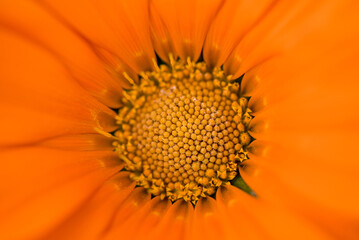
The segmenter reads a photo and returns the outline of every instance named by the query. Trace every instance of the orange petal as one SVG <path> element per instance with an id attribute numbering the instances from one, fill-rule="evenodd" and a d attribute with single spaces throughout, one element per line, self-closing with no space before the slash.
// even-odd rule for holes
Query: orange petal
<path id="1" fill-rule="evenodd" d="M 358 133 L 357 123 L 359 119 L 358 111 L 353 111 L 353 105 L 359 101 L 357 94 L 359 84 L 354 79 L 358 76 L 355 59 L 359 56 L 359 49 L 353 45 L 350 49 L 343 48 L 336 53 L 333 58 L 324 58 L 318 42 L 317 50 L 309 49 L 305 50 L 303 45 L 297 50 L 267 62 L 257 73 L 260 82 L 251 94 L 254 102 L 263 106 L 255 114 L 254 125 L 262 125 L 260 130 L 254 128 L 253 137 L 265 142 L 268 148 L 263 157 L 268 166 L 285 180 L 287 184 L 293 184 L 293 188 L 317 202 L 321 202 L 328 207 L 350 213 L 358 213 L 358 208 L 355 202 L 359 201 L 359 195 L 350 190 L 359 182 L 357 169 L 358 165 L 357 161 L 358 155 L 355 151 L 356 140 Z M 336 45 L 344 40 L 336 41 L 333 37 L 332 44 Z M 311 56 L 311 62 L 306 61 L 305 56 Z M 303 180 L 303 172 L 305 172 L 305 180 Z M 335 34 L 340 34 L 339 28 Z M 346 46 L 351 46 L 348 41 Z M 333 185 L 337 187 L 333 191 Z"/>
<path id="2" fill-rule="evenodd" d="M 335 49 L 343 48 L 346 45 L 337 45 L 338 40 L 353 42 L 350 36 L 354 36 L 357 31 L 353 31 L 349 28 L 345 27 L 358 20 L 355 14 L 357 7 L 350 2 L 330 0 L 331 1 L 318 1 L 314 3 L 311 1 L 299 1 L 295 2 L 281 1 L 277 3 L 259 23 L 242 39 L 225 64 L 224 68 L 230 73 L 237 77 L 268 60 L 268 59 L 288 54 L 294 54 L 294 50 L 304 57 L 302 60 L 308 60 L 314 63 L 308 55 L 304 56 L 303 52 L 298 51 L 300 47 L 302 51 L 308 53 L 321 51 L 321 54 L 327 54 Z"/>
<path id="3" fill-rule="evenodd" d="M 224 5 L 213 22 L 207 35 L 203 51 L 204 58 L 207 64 L 211 66 L 221 66 L 241 39 L 261 20 L 274 5 L 275 1 L 271 0 L 256 0 L 258 1 L 248 0 L 241 1 L 235 0 L 227 0 Z"/>
<path id="4" fill-rule="evenodd" d="M 166 212 L 172 205 L 168 200 L 162 200 L 161 201 L 159 197 L 155 197 L 157 198 L 152 199 L 148 205 L 141 211 L 145 216 L 139 214 L 139 218 L 137 218 L 137 215 L 133 216 L 133 221 L 136 221 L 137 223 L 132 222 L 134 226 L 131 226 L 131 229 L 136 228 L 136 231 L 131 231 L 133 239 L 143 239 L 145 238 L 150 239 L 148 235 L 155 231 L 158 225 L 162 220 L 163 217 Z M 108 240 L 113 239 L 114 235 L 110 234 L 106 236 L 108 236 Z M 118 231 L 116 231 L 118 238 L 122 234 Z M 127 226 L 131 223 L 130 221 Z"/>
<path id="5" fill-rule="evenodd" d="M 221 190 L 217 195 L 221 204 L 225 205 L 230 215 L 238 221 L 237 227 L 241 229 L 241 235 L 256 239 L 270 238 L 275 239 L 302 239 L 306 238 L 313 239 L 329 239 L 329 236 L 322 232 L 323 231 L 291 211 L 282 205 L 278 205 L 266 202 L 260 199 L 255 198 L 240 190 L 232 186 L 221 189 Z"/>
<path id="6" fill-rule="evenodd" d="M 180 200 L 175 202 L 172 206 L 170 206 L 155 229 L 148 234 L 148 239 L 162 239 L 167 238 L 177 240 L 186 239 L 190 236 L 191 232 L 191 227 L 193 216 L 193 207 L 190 203 Z"/>
<path id="7" fill-rule="evenodd" d="M 249 165 L 241 174 L 249 185 L 257 192 L 258 198 L 271 204 L 282 206 L 286 206 L 289 210 L 299 216 L 310 224 L 315 225 L 332 236 L 339 239 L 356 239 L 359 234 L 358 227 L 358 222 L 359 218 L 355 208 L 352 208 L 353 212 L 349 213 L 339 209 L 328 206 L 329 199 L 321 200 L 317 200 L 311 196 L 305 195 L 299 190 L 297 186 L 293 186 L 291 178 L 275 171 L 264 165 L 254 164 L 260 159 L 250 158 L 256 162 L 248 163 Z M 337 189 L 343 187 L 335 182 L 329 182 L 325 184 L 318 185 L 318 183 L 314 183 L 315 189 L 323 193 L 322 188 L 330 188 L 336 200 Z M 307 184 L 310 189 L 312 183 L 306 180 L 308 174 L 302 170 L 302 177 L 300 180 L 303 185 Z M 321 171 L 328 173 L 326 168 Z M 317 178 L 323 178 L 320 174 Z M 277 171 L 283 171 L 283 168 Z M 288 178 L 289 184 L 285 178 Z M 308 169 L 310 165 L 306 165 Z M 327 175 L 324 181 L 326 181 Z"/>
<path id="8" fill-rule="evenodd" d="M 67 135 L 46 139 L 38 143 L 39 146 L 43 146 L 45 147 L 66 150 L 89 151 L 95 151 L 106 150 L 110 151 L 114 149 L 113 144 L 114 139 L 106 136 L 101 135 L 97 133 L 93 133 L 91 134 L 79 134 Z"/>
<path id="9" fill-rule="evenodd" d="M 112 53 L 138 73 L 142 71 L 152 69 L 152 59 L 155 57 L 151 41 L 149 27 L 148 1 L 138 0 L 131 1 L 123 0 L 112 0 L 98 1 L 80 0 L 75 2 L 71 1 L 55 1 L 42 0 L 43 5 L 47 10 L 80 33 L 86 39 L 91 42 L 94 46 Z"/>
<path id="10" fill-rule="evenodd" d="M 228 235 L 228 239 L 232 239 L 239 236 L 244 239 L 265 239 L 269 237 L 263 230 L 259 228 L 256 221 L 250 215 L 250 209 L 243 208 L 243 209 L 236 207 L 234 212 L 233 207 L 239 201 L 244 201 L 240 199 L 233 195 L 232 191 L 227 189 L 229 188 L 226 187 L 218 189 L 216 196 L 216 204 L 218 209 L 219 217 L 223 223 L 223 227 L 227 230 L 224 232 Z"/>
<path id="11" fill-rule="evenodd" d="M 144 222 L 148 216 L 153 210 L 152 208 L 156 206 L 161 201 L 158 196 L 157 198 L 151 200 L 147 199 L 149 201 L 144 202 L 136 207 L 137 211 L 133 211 L 130 216 L 127 217 L 122 221 L 112 225 L 104 235 L 106 237 L 102 237 L 102 239 L 115 239 L 122 238 L 135 239 L 138 234 L 140 229 L 146 228 L 146 234 L 154 229 L 149 228 L 148 224 L 144 224 Z M 146 193 L 147 197 L 150 196 Z M 141 191 L 140 189 L 136 191 Z M 165 206 L 160 205 L 163 207 Z M 143 238 L 137 238 L 142 239 Z"/>
<path id="12" fill-rule="evenodd" d="M 306 18 L 310 19 L 310 15 L 314 14 L 318 5 L 305 1 L 290 2 L 284 1 L 277 1 L 272 4 L 262 17 L 260 21 L 247 32 L 235 45 L 231 50 L 230 56 L 225 63 L 224 67 L 228 73 L 234 74 L 234 77 L 238 77 L 248 70 L 253 67 L 269 58 L 280 54 L 285 47 L 293 44 L 298 39 L 300 39 L 302 29 L 297 26 L 301 24 L 300 20 L 306 22 Z M 296 32 L 292 39 L 286 39 L 287 36 L 282 31 L 287 27 L 295 30 Z M 247 63 L 246 59 L 248 55 L 255 57 L 255 63 L 251 62 L 249 68 L 246 64 L 246 71 L 242 70 L 243 66 L 241 65 Z M 258 47 L 262 47 L 265 42 L 267 44 L 265 49 L 260 53 L 256 51 Z M 281 38 L 281 42 L 277 41 Z M 274 36 L 278 38 L 276 40 Z"/>
<path id="13" fill-rule="evenodd" d="M 349 3 L 333 1 L 316 12 L 309 13 L 310 19 L 305 17 L 294 26 L 298 26 L 288 32 L 283 30 L 292 47 L 287 50 L 288 45 L 284 45 L 286 50 L 280 49 L 281 54 L 253 68 L 249 67 L 255 62 L 247 63 L 241 71 L 250 68 L 252 77 L 244 78 L 243 83 L 247 93 L 252 96 L 251 100 L 255 109 L 252 135 L 261 142 L 259 150 L 254 152 L 249 163 L 251 171 L 243 172 L 245 179 L 259 196 L 267 201 L 280 202 L 334 234 L 340 238 L 354 238 L 358 236 L 357 227 L 359 216 L 359 194 L 353 190 L 359 183 L 358 154 L 356 150 L 358 131 L 359 114 L 354 109 L 359 100 L 358 93 L 359 85 L 356 80 L 359 76 L 357 69 L 359 30 L 346 27 L 357 20 L 357 7 Z M 298 35 L 305 29 L 305 33 Z M 315 13 L 321 13 L 315 17 Z"/>
<path id="14" fill-rule="evenodd" d="M 215 17 L 223 2 L 223 0 L 198 1 L 193 1 L 187 0 L 183 1 L 170 0 L 172 1 L 164 0 L 156 0 L 152 2 L 151 10 L 153 10 L 152 14 L 159 14 L 158 18 L 162 20 L 163 24 L 158 23 L 159 20 L 152 22 L 153 34 L 155 40 L 159 38 L 166 40 L 164 45 L 158 43 L 156 50 L 164 56 L 163 49 L 168 48 L 167 43 L 168 36 L 167 36 L 166 32 L 167 30 L 171 38 L 169 42 L 174 44 L 175 54 L 179 56 L 183 59 L 190 57 L 195 60 L 199 58 L 207 32 L 211 23 L 213 18 Z"/>
<path id="15" fill-rule="evenodd" d="M 152 199 L 150 199 L 151 195 L 147 193 L 144 188 L 140 187 L 134 189 L 124 203 L 124 205 L 116 212 L 116 216 L 115 217 L 111 223 L 111 227 L 114 227 L 122 225 L 128 218 L 134 214 L 145 205 L 146 205 L 146 203 Z"/>
<path id="16" fill-rule="evenodd" d="M 0 186 L 2 194 L 0 211 L 1 219 L 1 227 L 2 237 L 6 239 L 38 239 L 52 230 L 81 206 L 99 187 L 102 183 L 120 169 L 119 165 L 110 168 L 104 167 L 108 164 L 112 164 L 110 158 L 115 155 L 111 152 L 84 152 L 52 150 L 44 148 L 20 148 L 22 149 L 10 150 L 1 153 L 1 158 L 3 162 L 1 170 L 2 179 L 7 179 L 1 182 Z"/>
<path id="17" fill-rule="evenodd" d="M 116 127 L 114 119 L 115 113 L 97 101 L 86 92 L 71 78 L 66 70 L 53 56 L 46 51 L 26 41 L 22 38 L 9 32 L 3 30 L 0 34 L 2 42 L 0 48 L 2 53 L 0 57 L 1 67 L 0 73 L 1 123 L 0 128 L 2 133 L 0 137 L 0 144 L 3 146 L 10 146 L 18 144 L 27 144 L 37 142 L 51 137 L 60 136 L 67 134 L 88 133 L 94 133 L 96 128 L 102 129 L 106 131 L 113 131 Z"/>
<path id="18" fill-rule="evenodd" d="M 125 81 L 108 74 L 103 63 L 98 58 L 93 51 L 92 46 L 72 30 L 69 29 L 42 8 L 35 3 L 30 1 L 27 2 L 14 0 L 10 2 L 3 3 L 1 7 L 0 20 L 6 27 L 12 31 L 16 32 L 23 37 L 42 47 L 57 58 L 59 62 L 65 66 L 70 72 L 74 79 L 94 96 L 107 105 L 113 107 L 118 107 L 120 103 L 120 99 L 122 91 L 120 81 Z"/>
<path id="19" fill-rule="evenodd" d="M 155 51 L 162 60 L 168 62 L 166 63 L 170 63 L 169 54 L 170 53 L 174 54 L 174 57 L 177 58 L 176 52 L 175 52 L 172 40 L 168 29 L 166 25 L 164 20 L 160 14 L 155 6 L 153 1 L 151 1 L 150 4 L 150 19 L 151 23 L 150 25 L 152 42 L 154 46 Z"/>
<path id="20" fill-rule="evenodd" d="M 113 220 L 116 217 L 118 209 L 122 208 L 133 190 L 135 183 L 129 179 L 129 172 L 121 172 L 110 180 L 104 183 L 91 199 L 90 199 L 71 216 L 47 236 L 46 239 L 82 239 L 86 240 L 97 239 L 103 239 L 103 234 L 109 232 L 107 231 L 112 230 Z"/>
<path id="21" fill-rule="evenodd" d="M 228 226 L 226 226 L 228 219 L 220 215 L 219 210 L 217 207 L 216 199 L 215 201 L 213 198 L 202 198 L 197 203 L 194 210 L 193 221 L 191 230 L 190 239 L 230 239 L 231 237 L 226 230 Z"/>

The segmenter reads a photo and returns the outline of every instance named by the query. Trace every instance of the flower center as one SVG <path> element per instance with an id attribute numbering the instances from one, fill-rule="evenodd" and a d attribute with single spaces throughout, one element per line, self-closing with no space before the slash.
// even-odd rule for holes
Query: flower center
<path id="1" fill-rule="evenodd" d="M 143 187 L 151 194 L 163 198 L 167 197 L 172 201 L 182 199 L 196 203 L 199 198 L 213 195 L 220 186 L 228 184 L 238 175 L 238 168 L 240 163 L 247 159 L 247 146 L 251 143 L 252 139 L 248 132 L 249 123 L 252 118 L 248 104 L 248 98 L 240 96 L 240 86 L 238 82 L 225 75 L 220 68 L 209 70 L 204 62 L 195 63 L 189 60 L 186 63 L 180 60 L 176 61 L 172 60 L 170 66 L 165 65 L 157 66 L 155 71 L 142 73 L 139 85 L 133 83 L 133 87 L 125 92 L 124 107 L 120 108 L 117 118 L 119 128 L 115 134 L 116 139 L 115 146 L 120 157 L 125 163 L 125 170 L 131 172 L 130 177 L 138 185 Z"/>

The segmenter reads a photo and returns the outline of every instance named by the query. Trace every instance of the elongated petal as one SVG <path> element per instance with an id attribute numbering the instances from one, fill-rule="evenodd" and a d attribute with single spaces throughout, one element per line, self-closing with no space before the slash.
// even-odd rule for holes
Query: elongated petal
<path id="1" fill-rule="evenodd" d="M 328 235 L 319 228 L 304 219 L 299 215 L 282 206 L 275 204 L 270 204 L 260 199 L 255 198 L 232 186 L 220 190 L 217 196 L 221 204 L 225 204 L 230 215 L 239 219 L 238 223 L 245 222 L 243 227 L 239 223 L 237 226 L 241 229 L 244 236 L 250 236 L 250 239 L 257 235 L 256 239 L 268 238 L 277 239 L 301 239 L 305 238 L 316 239 L 331 239 Z"/>
<path id="2" fill-rule="evenodd" d="M 62 64 L 67 68 L 75 80 L 95 97 L 105 104 L 111 107 L 118 107 L 120 103 L 121 91 L 122 93 L 121 82 L 125 79 L 118 78 L 107 71 L 105 63 L 101 61 L 95 53 L 92 45 L 73 30 L 69 28 L 40 6 L 32 1 L 16 1 L 3 2 L 1 8 L 0 21 L 6 28 L 10 29 L 29 41 L 38 45 L 53 55 Z"/>
<path id="3" fill-rule="evenodd" d="M 121 172 L 107 181 L 101 187 L 87 202 L 74 212 L 74 214 L 67 219 L 46 237 L 46 239 L 84 239 L 89 240 L 94 239 L 103 239 L 103 237 L 108 231 L 112 230 L 113 222 L 117 215 L 119 209 L 122 209 L 126 201 L 128 201 L 130 195 L 133 190 L 135 183 L 130 180 L 127 172 Z"/>
<path id="4" fill-rule="evenodd" d="M 230 231 L 232 227 L 229 222 L 231 221 L 225 214 L 221 215 L 223 213 L 218 207 L 216 200 L 209 198 L 202 198 L 196 205 L 194 212 L 193 219 L 192 227 L 191 229 L 192 233 L 190 234 L 189 239 L 218 239 L 222 238 L 225 239 L 229 239 L 236 236 L 236 230 Z"/>
<path id="5" fill-rule="evenodd" d="M 2 181 L 0 187 L 2 196 L 0 201 L 1 229 L 2 237 L 6 239 L 37 239 L 53 230 L 59 224 L 80 207 L 99 187 L 103 182 L 119 170 L 120 165 L 114 165 L 115 156 L 110 152 L 89 152 L 67 151 L 52 150 L 39 147 L 32 147 L 19 149 L 3 151 L 1 153 L 1 158 L 3 162 L 1 170 L 1 177 L 7 181 Z"/>
<path id="6" fill-rule="evenodd" d="M 275 5 L 275 1 L 271 0 L 261 0 L 257 1 L 245 0 L 241 1 L 235 0 L 227 0 L 224 5 L 213 22 L 207 35 L 203 51 L 205 61 L 211 66 L 221 66 L 225 61 L 238 43 L 254 26 L 260 22 L 273 7 Z"/>
<path id="7" fill-rule="evenodd" d="M 146 221 L 148 216 L 152 214 L 158 204 L 165 209 L 165 205 L 160 203 L 163 202 L 158 197 L 152 200 L 148 199 L 148 194 L 141 192 L 144 189 L 140 190 L 136 190 L 137 193 L 138 191 L 137 197 L 133 196 L 128 201 L 133 201 L 131 204 L 133 207 L 132 208 L 131 214 L 124 219 L 120 222 L 115 223 L 112 228 L 107 229 L 108 231 L 103 234 L 103 239 L 109 239 L 120 238 L 125 237 L 129 239 L 139 239 L 146 238 L 150 232 L 154 230 L 157 222 L 150 222 Z M 139 200 L 138 196 L 143 199 L 144 196 L 146 201 L 141 201 L 141 204 L 134 206 L 133 203 L 140 203 L 135 199 Z M 141 234 L 141 230 L 146 232 Z"/>
<path id="8" fill-rule="evenodd" d="M 170 0 L 172 1 L 162 0 L 153 0 L 151 8 L 154 14 L 159 14 L 159 18 L 164 22 L 159 24 L 157 19 L 154 20 L 151 26 L 153 30 L 153 35 L 155 40 L 161 38 L 166 40 L 164 44 L 157 43 L 157 48 L 164 55 L 160 48 L 168 48 L 168 42 L 172 43 L 176 52 L 174 53 L 184 59 L 190 57 L 195 60 L 199 58 L 206 35 L 213 18 L 215 17 L 223 2 L 222 0 L 198 1 L 192 1 L 188 0 L 182 1 Z M 170 40 L 167 40 L 165 30 L 170 36 Z"/>
<path id="9" fill-rule="evenodd" d="M 84 0 L 76 1 L 55 1 L 42 0 L 43 6 L 54 15 L 79 32 L 96 47 L 103 49 L 114 55 L 129 66 L 138 73 L 141 71 L 152 69 L 152 58 L 155 58 L 150 36 L 149 28 L 148 1 L 144 0 L 127 1 L 123 0 L 117 1 L 113 0 L 97 1 Z"/>
<path id="10" fill-rule="evenodd" d="M 165 21 L 160 14 L 153 1 L 150 1 L 150 18 L 151 24 L 150 24 L 152 43 L 153 41 L 154 48 L 159 57 L 168 63 L 170 63 L 169 54 L 170 53 L 174 54 L 174 57 L 177 57 L 177 54 L 174 48 L 174 44 L 169 32 L 169 30 L 165 23 Z"/>
<path id="11" fill-rule="evenodd" d="M 193 208 L 191 204 L 182 200 L 178 200 L 166 212 L 163 217 L 154 230 L 149 233 L 148 238 L 151 239 L 160 239 L 166 238 L 177 239 L 179 240 L 188 238 L 191 234 L 192 223 L 193 215 Z"/>
<path id="12" fill-rule="evenodd" d="M 27 41 L 20 36 L 6 30 L 2 29 L 1 34 L 2 43 L 0 47 L 1 49 L 0 91 L 1 119 L 2 123 L 0 127 L 2 133 L 0 137 L 0 144 L 3 146 L 8 146 L 34 143 L 42 140 L 67 134 L 96 133 L 96 128 L 110 131 L 115 129 L 114 112 L 101 104 L 91 96 L 74 81 L 68 71 L 52 55 L 42 48 Z"/>
<path id="13" fill-rule="evenodd" d="M 302 18 L 298 15 L 293 23 L 294 28 L 284 27 L 279 35 L 273 34 L 264 45 L 257 46 L 255 55 L 249 54 L 238 68 L 239 75 L 249 69 L 248 76 L 243 78 L 245 95 L 250 95 L 255 115 L 251 134 L 260 142 L 254 144 L 251 162 L 243 173 L 245 178 L 261 198 L 274 202 L 280 202 L 339 238 L 354 238 L 358 236 L 357 227 L 359 213 L 357 204 L 359 197 L 358 192 L 351 190 L 359 183 L 356 144 L 358 133 L 356 124 L 359 120 L 358 112 L 352 107 L 359 102 L 357 93 L 358 83 L 357 62 L 359 51 L 356 43 L 359 39 L 359 32 L 349 27 L 350 23 L 357 20 L 356 9 L 352 4 L 334 1 L 309 13 Z M 268 55 L 267 50 L 281 53 L 263 62 L 257 60 Z M 269 188 L 264 188 L 272 181 Z"/>

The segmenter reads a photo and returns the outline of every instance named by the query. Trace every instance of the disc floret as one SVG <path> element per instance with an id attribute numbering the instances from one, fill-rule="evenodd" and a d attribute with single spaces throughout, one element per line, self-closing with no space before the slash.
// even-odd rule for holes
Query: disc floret
<path id="1" fill-rule="evenodd" d="M 209 69 L 204 62 L 182 61 L 175 61 L 171 57 L 171 65 L 156 66 L 155 71 L 142 73 L 139 84 L 133 83 L 133 87 L 125 92 L 123 101 L 124 105 L 119 111 L 117 118 L 119 129 L 114 133 L 117 139 L 114 143 L 119 156 L 125 163 L 125 169 L 131 173 L 130 178 L 140 186 L 144 187 L 150 194 L 175 201 L 179 199 L 196 203 L 199 198 L 213 195 L 218 187 L 229 184 L 238 174 L 238 168 L 240 163 L 248 158 L 247 147 L 253 139 L 248 132 L 249 125 L 252 118 L 251 111 L 248 107 L 248 98 L 240 96 L 240 84 L 230 76 L 226 76 L 221 68 Z"/>

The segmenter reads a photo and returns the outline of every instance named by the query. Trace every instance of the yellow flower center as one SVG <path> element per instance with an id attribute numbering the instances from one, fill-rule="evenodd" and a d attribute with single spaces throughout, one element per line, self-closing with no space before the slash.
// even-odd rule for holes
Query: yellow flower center
<path id="1" fill-rule="evenodd" d="M 248 132 L 249 123 L 252 118 L 248 104 L 248 98 L 240 96 L 239 83 L 228 76 L 219 68 L 209 70 L 204 62 L 195 63 L 189 60 L 185 63 L 180 60 L 176 61 L 172 60 L 170 66 L 165 65 L 157 66 L 155 71 L 142 73 L 139 85 L 133 83 L 133 87 L 125 92 L 124 107 L 120 108 L 117 118 L 119 128 L 114 135 L 117 139 L 115 143 L 116 149 L 120 157 L 125 163 L 125 170 L 131 172 L 130 178 L 140 186 L 144 187 L 150 194 L 175 201 L 179 199 L 190 201 L 195 204 L 200 197 L 206 197 L 214 194 L 217 188 L 230 183 L 238 174 L 239 163 L 247 159 L 247 147 L 252 140 Z"/>

